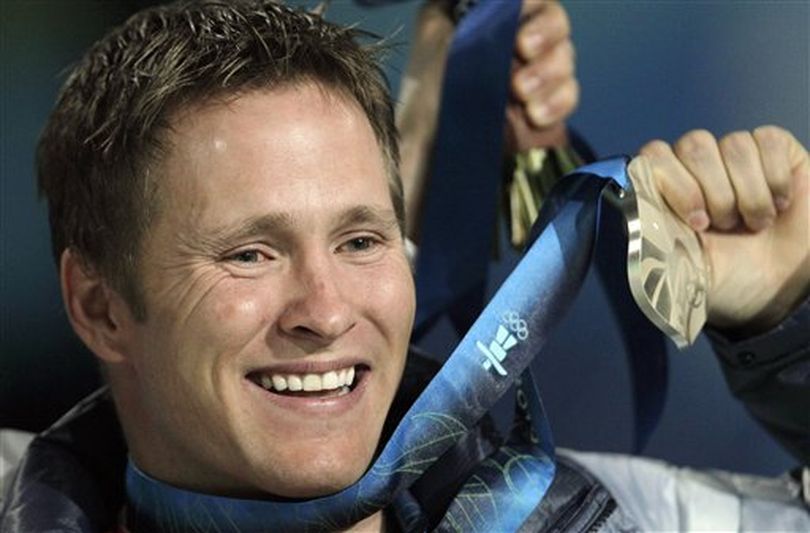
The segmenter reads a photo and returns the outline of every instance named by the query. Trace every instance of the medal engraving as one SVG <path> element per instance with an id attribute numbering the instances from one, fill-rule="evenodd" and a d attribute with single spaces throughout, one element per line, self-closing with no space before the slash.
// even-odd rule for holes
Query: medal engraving
<path id="1" fill-rule="evenodd" d="M 653 181 L 653 173 L 649 161 L 642 155 L 631 160 L 627 170 L 632 186 L 619 201 L 627 221 L 628 235 L 628 254 L 627 267 L 629 284 L 635 301 L 647 317 L 682 349 L 692 344 L 705 323 L 707 314 L 706 298 L 709 276 L 701 245 L 695 232 L 675 215 L 663 199 Z"/>

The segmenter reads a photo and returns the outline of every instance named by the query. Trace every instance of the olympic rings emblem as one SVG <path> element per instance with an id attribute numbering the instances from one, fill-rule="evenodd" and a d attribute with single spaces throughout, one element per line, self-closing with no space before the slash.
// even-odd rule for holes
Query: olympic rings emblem
<path id="1" fill-rule="evenodd" d="M 507 328 L 521 341 L 525 341 L 528 336 L 528 329 L 526 320 L 521 319 L 518 313 L 514 311 L 508 311 L 502 314 L 502 321 Z"/>

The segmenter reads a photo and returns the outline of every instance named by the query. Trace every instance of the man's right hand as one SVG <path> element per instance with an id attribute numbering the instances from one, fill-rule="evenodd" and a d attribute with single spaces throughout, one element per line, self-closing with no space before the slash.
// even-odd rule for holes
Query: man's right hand
<path id="1" fill-rule="evenodd" d="M 564 8 L 559 2 L 551 0 L 524 0 L 521 15 L 521 21 L 515 44 L 515 55 L 511 81 L 512 99 L 507 109 L 506 148 L 508 153 L 522 152 L 535 147 L 559 146 L 567 143 L 565 121 L 575 110 L 579 101 L 579 86 L 575 74 L 575 52 L 571 37 L 570 21 Z"/>
<path id="2" fill-rule="evenodd" d="M 671 145 L 659 140 L 648 143 L 640 151 L 651 160 L 655 180 L 663 197 L 674 213 L 699 234 L 711 276 L 708 297 L 708 321 L 715 327 L 745 331 L 750 334 L 763 331 L 779 322 L 807 297 L 810 286 L 810 159 L 807 151 L 789 131 L 773 126 L 763 126 L 750 132 L 740 131 L 731 133 L 718 140 L 707 130 L 693 130 Z"/>
<path id="3" fill-rule="evenodd" d="M 570 39 L 570 23 L 564 8 L 554 0 L 523 0 L 520 25 L 516 38 L 512 73 L 510 83 L 512 96 L 506 110 L 505 153 L 513 154 L 537 147 L 559 146 L 567 142 L 565 121 L 575 109 L 579 100 L 579 86 L 575 77 L 574 49 Z M 401 173 L 404 189 L 408 235 L 416 240 L 418 219 L 427 180 L 427 166 L 435 138 L 445 63 L 455 28 L 443 0 L 430 0 L 424 4 L 419 14 L 407 69 L 402 79 L 397 114 L 397 124 L 401 137 Z"/>

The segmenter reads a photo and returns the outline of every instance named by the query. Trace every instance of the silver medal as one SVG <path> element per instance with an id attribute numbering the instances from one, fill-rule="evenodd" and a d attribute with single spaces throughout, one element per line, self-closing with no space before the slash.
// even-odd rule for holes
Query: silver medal
<path id="1" fill-rule="evenodd" d="M 628 164 L 627 172 L 633 187 L 628 191 L 623 191 L 616 200 L 625 215 L 628 232 L 628 249 L 627 268 L 629 284 L 636 303 L 650 320 L 673 340 L 680 349 L 692 344 L 706 322 L 707 306 L 706 298 L 709 280 L 709 272 L 697 234 L 674 214 L 661 196 L 653 180 L 653 172 L 649 161 L 643 156 L 637 156 Z"/>

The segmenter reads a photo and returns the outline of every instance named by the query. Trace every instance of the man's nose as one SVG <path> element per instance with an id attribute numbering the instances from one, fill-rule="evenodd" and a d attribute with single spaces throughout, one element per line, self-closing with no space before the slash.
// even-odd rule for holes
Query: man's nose
<path id="1" fill-rule="evenodd" d="M 309 260 L 297 267 L 292 278 L 290 290 L 292 295 L 279 321 L 281 329 L 287 334 L 301 339 L 325 343 L 333 341 L 351 329 L 355 323 L 354 308 L 344 295 L 346 288 L 342 284 L 338 269 L 331 265 L 329 259 L 320 258 Z"/>

